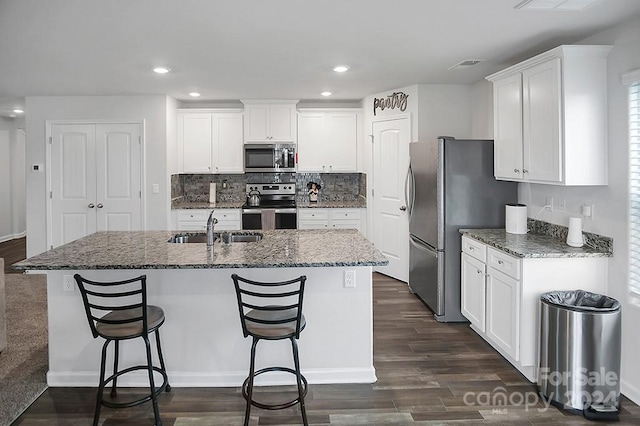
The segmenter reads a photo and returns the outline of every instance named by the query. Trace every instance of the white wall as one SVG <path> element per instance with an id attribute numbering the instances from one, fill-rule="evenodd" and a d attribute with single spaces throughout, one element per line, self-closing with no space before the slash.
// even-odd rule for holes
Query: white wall
<path id="1" fill-rule="evenodd" d="M 145 121 L 144 136 L 144 160 L 145 174 L 143 178 L 145 205 L 145 227 L 149 230 L 166 229 L 168 224 L 167 211 L 169 207 L 170 188 L 168 184 L 167 159 L 167 105 L 171 100 L 162 94 L 151 96 L 79 96 L 57 97 L 27 97 L 26 102 L 27 117 L 26 121 L 27 139 L 26 164 L 37 163 L 46 164 L 46 120 L 102 120 L 125 121 L 130 120 Z M 46 250 L 46 173 L 37 173 L 29 172 L 26 177 L 27 199 L 27 256 L 33 256 Z M 161 190 L 158 194 L 152 194 L 152 184 L 158 184 Z"/>
<path id="2" fill-rule="evenodd" d="M 608 57 L 608 123 L 609 185 L 598 187 L 570 187 L 530 184 L 519 184 L 519 201 L 529 206 L 529 216 L 553 223 L 567 226 L 569 216 L 580 216 L 582 203 L 594 203 L 594 219 L 585 221 L 584 230 L 608 236 L 614 238 L 614 255 L 609 264 L 608 289 L 607 293 L 622 302 L 623 336 L 621 386 L 622 392 L 636 403 L 640 403 L 640 365 L 637 355 L 640 351 L 640 340 L 637 336 L 637 326 L 640 322 L 640 299 L 630 295 L 628 288 L 629 272 L 628 249 L 629 240 L 628 219 L 628 120 L 627 87 L 621 84 L 621 74 L 640 68 L 640 19 L 630 23 L 602 32 L 583 40 L 578 44 L 609 44 L 615 46 Z M 566 200 L 566 212 L 539 212 L 547 197 L 553 197 L 556 204 L 561 199 Z M 489 127 L 488 121 L 485 127 L 480 123 L 486 119 L 480 109 L 474 109 L 474 131 Z M 483 102 L 480 95 L 476 101 L 478 106 L 489 100 L 490 92 Z"/>
<path id="3" fill-rule="evenodd" d="M 17 119 L 0 117 L 0 242 L 22 237 L 26 234 L 25 191 L 25 185 L 24 181 L 25 169 L 24 153 L 25 147 L 24 131 L 19 127 L 24 127 L 24 119 Z"/>

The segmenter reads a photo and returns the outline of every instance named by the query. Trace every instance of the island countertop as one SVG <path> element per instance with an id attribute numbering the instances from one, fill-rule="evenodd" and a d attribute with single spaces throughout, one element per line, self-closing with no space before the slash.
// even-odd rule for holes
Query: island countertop
<path id="1" fill-rule="evenodd" d="M 212 251 L 203 243 L 174 244 L 167 241 L 180 231 L 110 231 L 98 232 L 14 264 L 13 268 L 19 270 L 54 270 L 67 269 L 76 270 L 99 269 L 196 269 L 241 268 L 304 267 L 375 266 L 388 264 L 388 260 L 357 230 L 273 230 L 269 231 L 256 231 L 263 235 L 262 241 L 254 242 L 235 242 L 226 247 L 217 241 Z"/>

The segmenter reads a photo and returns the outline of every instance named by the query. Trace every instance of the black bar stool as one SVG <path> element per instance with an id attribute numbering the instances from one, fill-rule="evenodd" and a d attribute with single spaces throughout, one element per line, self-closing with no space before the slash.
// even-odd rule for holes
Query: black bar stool
<path id="1" fill-rule="evenodd" d="M 75 273 L 74 277 L 80 289 L 89 325 L 94 338 L 101 337 L 105 339 L 102 349 L 99 384 L 93 426 L 98 425 L 102 405 L 112 408 L 129 408 L 151 400 L 153 406 L 155 425 L 162 426 L 162 421 L 158 411 L 157 396 L 165 389 L 168 393 L 171 389 L 169 384 L 162 353 L 158 328 L 165 322 L 164 311 L 159 307 L 147 304 L 146 275 L 131 279 L 113 282 L 103 282 L 91 281 Z M 108 383 L 112 381 L 111 398 L 116 398 L 117 378 L 122 375 L 137 370 L 148 370 L 150 393 L 138 400 L 123 402 L 115 402 L 104 399 L 104 389 Z M 119 341 L 140 338 L 145 341 L 147 364 L 129 367 L 118 372 Z M 105 367 L 107 348 L 112 340 L 114 344 L 114 361 L 113 374 L 105 379 Z M 150 332 L 155 332 L 157 351 L 161 367 L 153 367 L 150 341 L 148 336 Z M 156 389 L 153 376 L 153 371 L 160 373 L 164 379 L 162 385 Z"/>
<path id="2" fill-rule="evenodd" d="M 244 337 L 252 336 L 250 367 L 249 375 L 242 385 L 242 393 L 247 402 L 246 407 L 244 425 L 249 425 L 251 405 L 268 410 L 277 410 L 287 408 L 299 403 L 304 426 L 308 425 L 305 406 L 304 398 L 307 393 L 307 379 L 300 373 L 300 368 L 297 343 L 300 333 L 306 327 L 306 321 L 302 311 L 303 296 L 306 276 L 302 276 L 292 280 L 280 282 L 258 282 L 239 277 L 236 273 L 231 276 L 235 286 L 242 328 Z M 287 372 L 295 375 L 297 385 L 298 397 L 290 401 L 278 404 L 267 404 L 259 402 L 253 399 L 253 390 L 255 377 L 262 374 L 276 371 Z M 268 367 L 255 371 L 255 357 L 257 344 L 261 339 L 270 340 L 280 340 L 289 339 L 292 347 L 294 364 L 294 369 L 278 366 Z"/>

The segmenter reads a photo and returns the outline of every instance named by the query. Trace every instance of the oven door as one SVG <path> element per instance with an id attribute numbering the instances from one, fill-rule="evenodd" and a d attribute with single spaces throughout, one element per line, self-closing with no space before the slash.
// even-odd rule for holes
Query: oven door
<path id="1" fill-rule="evenodd" d="M 284 209 L 275 209 L 275 229 L 297 229 L 297 214 L 295 208 L 286 208 Z M 242 209 L 242 229 L 247 230 L 258 230 L 262 229 L 262 209 Z"/>

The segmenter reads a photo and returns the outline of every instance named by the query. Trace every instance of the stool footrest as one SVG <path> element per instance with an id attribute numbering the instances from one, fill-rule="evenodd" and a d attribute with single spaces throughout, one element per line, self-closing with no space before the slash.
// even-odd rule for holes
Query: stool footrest
<path id="1" fill-rule="evenodd" d="M 242 393 L 244 398 L 252 405 L 262 409 L 273 410 L 278 410 L 288 408 L 297 404 L 302 400 L 299 396 L 290 401 L 277 404 L 267 404 L 259 402 L 253 399 L 249 400 L 247 389 L 250 377 L 247 377 L 242 386 Z M 259 370 L 254 373 L 254 378 L 262 374 L 270 372 L 287 372 L 297 376 L 296 370 L 285 367 L 268 367 Z M 301 373 L 300 375 L 303 389 L 302 398 L 306 397 L 308 384 L 306 379 Z"/>
<path id="2" fill-rule="evenodd" d="M 101 404 L 110 408 L 128 408 L 142 404 L 152 399 L 151 392 L 149 394 L 139 399 L 133 401 L 117 403 L 106 400 L 102 394 L 101 396 Z M 133 371 L 143 370 L 148 371 L 148 366 L 144 365 L 140 365 L 138 366 L 133 366 L 117 372 L 106 379 L 103 383 L 103 391 L 111 381 L 120 376 Z M 171 388 L 167 386 L 168 382 L 168 377 L 165 371 L 158 367 L 152 366 L 153 370 L 161 374 L 163 378 L 163 382 L 161 386 L 155 388 L 154 392 L 156 396 L 163 392 L 166 387 L 168 392 Z"/>

